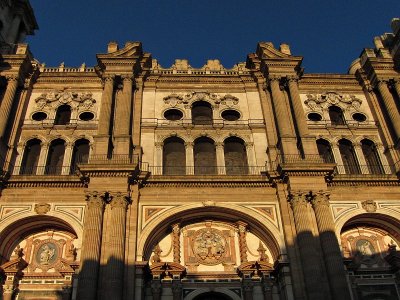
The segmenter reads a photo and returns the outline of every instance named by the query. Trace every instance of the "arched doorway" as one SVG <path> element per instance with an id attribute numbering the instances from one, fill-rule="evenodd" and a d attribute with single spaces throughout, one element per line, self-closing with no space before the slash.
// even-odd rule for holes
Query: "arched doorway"
<path id="1" fill-rule="evenodd" d="M 232 300 L 232 298 L 224 294 L 216 292 L 208 292 L 204 293 L 195 297 L 193 300 Z"/>

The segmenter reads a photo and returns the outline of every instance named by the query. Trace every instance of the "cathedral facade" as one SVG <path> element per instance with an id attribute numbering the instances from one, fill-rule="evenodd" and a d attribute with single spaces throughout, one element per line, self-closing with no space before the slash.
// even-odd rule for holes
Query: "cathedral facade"
<path id="1" fill-rule="evenodd" d="M 20 299 L 88 299 L 198 300 L 202 299 L 289 300 L 400 299 L 400 162 L 400 20 L 392 19 L 392 32 L 374 39 L 375 48 L 364 49 L 345 74 L 307 74 L 302 67 L 302 57 L 291 53 L 289 45 L 260 42 L 246 60 L 230 69 L 211 59 L 201 68 L 192 68 L 187 60 L 177 59 L 171 67 L 162 67 L 152 55 L 144 51 L 140 42 L 128 42 L 122 46 L 110 41 L 106 53 L 97 54 L 97 66 L 47 67 L 34 59 L 27 44 L 19 43 L 25 34 L 32 34 L 37 25 L 28 1 L 0 1 L 4 13 L 0 14 L 1 24 L 17 23 L 12 27 L 3 26 L 0 61 L 0 289 L 3 300 Z"/>

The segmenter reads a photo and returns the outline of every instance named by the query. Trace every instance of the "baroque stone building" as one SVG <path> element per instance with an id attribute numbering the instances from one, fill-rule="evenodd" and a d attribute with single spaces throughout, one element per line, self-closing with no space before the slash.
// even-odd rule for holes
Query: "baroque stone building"
<path id="1" fill-rule="evenodd" d="M 114 41 L 108 44 L 107 53 L 98 54 L 96 67 L 46 67 L 32 57 L 27 45 L 7 42 L 0 57 L 0 135 L 1 139 L 0 254 L 1 291 L 3 299 L 265 299 L 272 300 L 295 299 L 399 299 L 400 187 L 399 177 L 400 99 L 400 20 L 394 18 L 391 33 L 375 38 L 375 49 L 365 49 L 350 67 L 348 74 L 308 74 L 303 72 L 301 56 L 293 55 L 286 43 L 276 48 L 272 43 L 260 42 L 245 62 L 228 69 L 217 60 L 210 60 L 201 68 L 192 68 L 187 60 L 178 60 L 169 68 L 164 68 L 137 42 L 129 42 L 120 48 Z M 31 30 L 38 28 L 32 14 L 26 9 Z M 0 1 L 0 5 L 12 5 L 7 1 Z"/>

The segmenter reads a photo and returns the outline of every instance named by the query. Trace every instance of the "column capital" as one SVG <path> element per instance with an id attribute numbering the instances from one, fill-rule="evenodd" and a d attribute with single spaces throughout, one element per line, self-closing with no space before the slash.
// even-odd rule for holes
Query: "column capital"
<path id="1" fill-rule="evenodd" d="M 245 142 L 244 144 L 246 148 L 249 148 L 254 146 L 254 143 L 252 142 Z"/>
<path id="2" fill-rule="evenodd" d="M 318 207 L 322 205 L 327 206 L 329 207 L 330 203 L 329 202 L 330 193 L 326 191 L 320 191 L 314 194 L 310 197 L 310 201 L 313 207 L 314 208 Z"/>
<path id="3" fill-rule="evenodd" d="M 123 82 L 125 83 L 125 82 L 129 83 L 130 82 L 132 83 L 134 78 L 133 77 L 132 75 L 122 75 L 121 77 Z"/>
<path id="4" fill-rule="evenodd" d="M 122 208 L 126 209 L 129 202 L 129 196 L 121 192 L 109 192 L 109 194 L 110 204 L 112 209 L 117 208 Z"/>
<path id="5" fill-rule="evenodd" d="M 299 76 L 297 75 L 289 75 L 287 76 L 287 80 L 290 84 L 290 82 L 293 82 L 297 83 L 299 79 Z"/>
<path id="6" fill-rule="evenodd" d="M 389 78 L 378 78 L 377 77 L 376 82 L 378 86 L 382 84 L 387 84 L 391 81 L 390 80 Z"/>
<path id="7" fill-rule="evenodd" d="M 292 205 L 292 209 L 293 209 L 297 207 L 304 206 L 306 207 L 308 202 L 309 192 L 303 191 L 291 191 L 288 197 L 291 207 Z"/>
<path id="8" fill-rule="evenodd" d="M 281 80 L 281 76 L 279 75 L 269 75 L 268 78 L 270 82 L 279 82 Z"/>
<path id="9" fill-rule="evenodd" d="M 246 232 L 247 230 L 247 228 L 248 224 L 242 221 L 240 221 L 236 222 L 236 223 L 238 227 L 239 232 Z"/>
<path id="10" fill-rule="evenodd" d="M 9 82 L 18 82 L 19 78 L 19 76 L 15 74 L 9 74 L 5 75 L 6 80 Z"/>
<path id="11" fill-rule="evenodd" d="M 224 147 L 224 143 L 222 142 L 215 142 L 216 149 L 217 148 L 223 148 Z"/>
<path id="12" fill-rule="evenodd" d="M 104 193 L 102 193 L 95 191 L 86 191 L 85 194 L 88 208 L 90 209 L 93 208 L 104 208 L 105 203 L 104 200 Z"/>
<path id="13" fill-rule="evenodd" d="M 184 144 L 185 148 L 193 148 L 194 144 L 194 142 L 185 142 Z"/>
<path id="14" fill-rule="evenodd" d="M 155 142 L 154 144 L 156 148 L 162 148 L 164 144 L 163 142 Z"/>
<path id="15" fill-rule="evenodd" d="M 175 233 L 179 233 L 180 231 L 180 223 L 176 223 L 172 225 L 172 232 Z"/>

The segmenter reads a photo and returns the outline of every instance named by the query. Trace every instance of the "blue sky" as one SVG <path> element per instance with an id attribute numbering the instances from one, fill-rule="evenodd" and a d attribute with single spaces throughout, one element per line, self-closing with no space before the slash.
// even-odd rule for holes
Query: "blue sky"
<path id="1" fill-rule="evenodd" d="M 287 43 L 291 46 L 292 54 L 304 56 L 303 65 L 307 73 L 346 73 L 351 62 L 358 57 L 364 47 L 373 47 L 372 40 L 374 36 L 391 31 L 390 20 L 395 17 L 400 17 L 400 0 L 382 0 L 378 1 L 362 0 L 333 1 L 327 0 L 280 1 L 260 0 L 247 1 L 231 0 L 126 0 L 71 0 L 67 1 L 53 0 L 31 0 L 40 29 L 27 40 L 35 57 L 48 66 L 58 66 L 62 61 L 67 66 L 78 66 L 85 62 L 89 67 L 96 64 L 95 53 L 105 53 L 108 41 L 117 41 L 121 46 L 127 41 L 141 41 L 145 52 L 149 52 L 165 67 L 169 67 L 176 58 L 186 58 L 193 67 L 201 67 L 209 59 L 219 59 L 225 67 L 230 68 L 236 63 L 245 60 L 248 53 L 254 52 L 258 41 L 271 41 L 276 47 L 281 43 Z"/>

